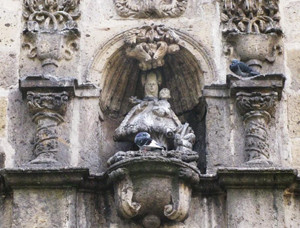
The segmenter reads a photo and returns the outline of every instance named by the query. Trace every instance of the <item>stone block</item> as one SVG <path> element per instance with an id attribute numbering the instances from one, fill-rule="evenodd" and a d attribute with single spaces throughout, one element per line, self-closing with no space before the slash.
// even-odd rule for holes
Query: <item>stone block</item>
<path id="1" fill-rule="evenodd" d="M 227 199 L 228 227 L 233 228 L 248 228 L 255 227 L 259 228 L 268 227 L 285 227 L 284 224 L 283 191 L 279 190 L 257 189 L 231 189 L 227 191 Z"/>
<path id="2" fill-rule="evenodd" d="M 296 91 L 300 89 L 300 64 L 299 66 L 300 58 L 300 50 L 298 49 L 288 49 L 287 51 L 286 49 L 287 57 L 287 65 L 290 71 L 291 75 L 290 74 L 291 80 L 291 89 L 295 90 Z"/>
<path id="3" fill-rule="evenodd" d="M 15 50 L 13 50 L 5 48 L 0 48 L 0 87 L 5 88 L 7 88 L 14 85 L 17 85 L 18 81 L 18 52 Z M 0 45 L 1 47 L 1 42 Z"/>
<path id="4" fill-rule="evenodd" d="M 300 138 L 296 138 L 298 139 L 292 139 L 292 147 L 291 152 L 292 160 L 291 162 L 293 167 L 296 168 L 300 169 Z"/>
<path id="5" fill-rule="evenodd" d="M 5 134 L 6 123 L 7 109 L 7 102 L 6 98 L 2 98 L 4 97 L 0 98 L 0 137 L 3 137 Z"/>
<path id="6" fill-rule="evenodd" d="M 23 189 L 15 190 L 13 194 L 14 194 L 13 217 L 12 228 L 36 228 L 40 227 L 47 228 L 58 228 L 63 227 L 67 228 L 76 227 L 75 218 L 75 192 L 72 190 L 66 190 L 44 189 L 41 190 L 37 189 L 29 189 L 27 190 Z"/>
<path id="7" fill-rule="evenodd" d="M 292 95 L 288 96 L 288 104 L 287 108 L 288 116 L 288 126 L 290 137 L 300 137 L 300 100 L 299 95 Z"/>
<path id="8" fill-rule="evenodd" d="M 286 35 L 286 40 L 289 42 L 300 42 L 300 24 L 298 23 L 296 23 L 300 21 L 300 13 L 299 15 L 300 7 L 300 1 L 288 1 L 289 3 L 285 5 L 283 11 L 284 23 L 282 22 L 283 27 L 285 35 Z"/>

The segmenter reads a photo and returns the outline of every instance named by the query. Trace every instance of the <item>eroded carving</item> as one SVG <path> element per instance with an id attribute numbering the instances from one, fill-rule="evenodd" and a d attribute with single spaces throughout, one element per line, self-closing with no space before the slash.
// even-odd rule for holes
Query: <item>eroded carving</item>
<path id="1" fill-rule="evenodd" d="M 223 0 L 223 11 L 221 15 L 221 19 L 224 24 L 223 34 L 236 33 L 274 33 L 281 34 L 282 31 L 279 25 L 280 18 L 279 13 L 278 0 Z"/>
<path id="2" fill-rule="evenodd" d="M 163 66 L 165 62 L 164 57 L 168 54 L 173 54 L 180 50 L 180 45 L 179 47 L 180 40 L 176 33 L 171 29 L 168 28 L 163 25 L 152 25 L 148 26 L 144 26 L 138 29 L 134 29 L 128 32 L 125 37 L 125 43 L 127 46 L 126 53 L 128 57 L 134 58 L 138 60 L 140 69 L 144 71 L 154 69 Z"/>
<path id="3" fill-rule="evenodd" d="M 115 186 L 115 202 L 117 203 L 116 207 L 117 206 L 119 214 L 125 218 L 131 218 L 137 215 L 139 211 L 141 206 L 139 203 L 135 202 L 132 201 L 133 195 L 133 185 L 131 180 L 127 169 L 125 168 L 120 168 L 113 171 L 109 174 L 109 178 L 117 184 L 113 185 Z"/>
<path id="4" fill-rule="evenodd" d="M 24 7 L 23 16 L 26 22 L 24 33 L 24 42 L 22 46 L 28 50 L 28 57 L 32 59 L 36 58 L 40 60 L 43 68 L 46 72 L 44 73 L 54 73 L 54 69 L 58 66 L 58 62 L 62 59 L 70 60 L 73 56 L 73 52 L 78 49 L 78 44 L 76 39 L 80 34 L 75 21 L 80 15 L 78 10 L 79 0 L 24 0 Z"/>
<path id="5" fill-rule="evenodd" d="M 33 121 L 37 124 L 34 140 L 34 147 L 33 151 L 35 159 L 30 162 L 32 164 L 58 163 L 56 156 L 58 152 L 59 144 L 59 137 L 57 133 L 57 126 L 64 121 L 63 116 L 66 110 L 66 105 L 69 97 L 67 92 L 59 93 L 41 93 L 27 92 L 27 104 L 31 113 L 33 114 Z"/>
<path id="6" fill-rule="evenodd" d="M 114 0 L 114 1 L 118 14 L 122 17 L 145 18 L 156 17 L 160 18 L 165 17 L 177 17 L 181 15 L 185 12 L 187 5 L 188 0 L 170 0 L 172 1 L 166 0 L 129 0 Z"/>
<path id="7" fill-rule="evenodd" d="M 236 96 L 237 106 L 240 112 L 243 117 L 245 126 L 245 150 L 248 157 L 247 161 L 254 162 L 269 159 L 270 154 L 269 150 L 268 135 L 268 128 L 267 126 L 274 111 L 275 103 L 278 98 L 278 94 L 276 92 L 266 93 L 253 92 L 251 93 L 242 92 L 238 92 Z"/>

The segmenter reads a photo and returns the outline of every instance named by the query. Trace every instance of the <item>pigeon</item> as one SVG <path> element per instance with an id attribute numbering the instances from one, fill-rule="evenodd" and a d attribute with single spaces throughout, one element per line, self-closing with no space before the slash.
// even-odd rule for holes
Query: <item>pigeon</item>
<path id="1" fill-rule="evenodd" d="M 151 137 L 149 133 L 145 132 L 139 132 L 135 137 L 134 141 L 135 143 L 140 149 L 141 150 L 147 151 L 162 150 L 164 149 L 164 147 L 158 144 L 155 140 L 151 139 Z"/>
<path id="2" fill-rule="evenodd" d="M 253 70 L 253 69 L 243 62 L 239 61 L 235 59 L 234 59 L 229 67 L 232 72 L 242 77 L 249 77 L 259 75 L 260 73 Z"/>

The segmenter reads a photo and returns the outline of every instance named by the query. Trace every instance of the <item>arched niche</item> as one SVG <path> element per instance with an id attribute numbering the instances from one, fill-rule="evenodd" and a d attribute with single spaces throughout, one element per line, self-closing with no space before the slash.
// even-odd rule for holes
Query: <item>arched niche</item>
<path id="1" fill-rule="evenodd" d="M 142 72 L 138 66 L 138 61 L 127 57 L 125 52 L 124 37 L 130 30 L 128 30 L 116 36 L 100 48 L 95 55 L 89 68 L 86 80 L 92 82 L 100 87 L 101 91 L 100 104 L 102 111 L 107 114 L 111 114 L 116 117 L 124 116 L 130 109 L 129 98 L 134 95 L 142 99 L 143 93 L 140 82 L 140 76 Z M 201 42 L 197 41 L 180 31 L 175 30 L 181 41 L 180 51 L 172 55 L 165 56 L 165 65 L 157 70 L 161 72 L 163 79 L 161 88 L 165 87 L 170 89 L 172 98 L 170 102 L 175 113 L 179 115 L 191 110 L 196 107 L 202 95 L 202 89 L 205 84 L 211 84 L 216 78 L 216 73 L 214 64 L 207 51 Z"/>
<path id="2" fill-rule="evenodd" d="M 183 123 L 188 122 L 194 131 L 196 136 L 196 141 L 193 150 L 199 152 L 199 161 L 198 165 L 202 173 L 205 173 L 206 165 L 205 138 L 205 123 L 204 119 L 205 107 L 205 102 L 202 98 L 202 90 L 204 85 L 208 85 L 217 79 L 214 63 L 205 47 L 200 42 L 195 40 L 184 33 L 176 30 L 176 34 L 180 37 L 180 51 L 172 55 L 165 56 L 165 64 L 161 67 L 157 69 L 162 75 L 163 80 L 161 87 L 170 89 L 172 98 L 169 101 L 173 110 Z M 141 83 L 141 71 L 137 60 L 130 58 L 126 55 L 125 49 L 124 36 L 131 30 L 128 30 L 116 36 L 100 48 L 96 53 L 88 70 L 86 80 L 101 87 L 100 105 L 101 109 L 104 114 L 104 121 L 102 127 L 103 146 L 102 147 L 103 152 L 102 156 L 103 160 L 106 160 L 115 153 L 120 150 L 125 151 L 132 149 L 138 149 L 132 143 L 124 142 L 113 142 L 114 131 L 119 125 L 128 111 L 134 106 L 129 103 L 130 96 L 136 96 L 141 99 L 143 98 L 143 89 Z"/>

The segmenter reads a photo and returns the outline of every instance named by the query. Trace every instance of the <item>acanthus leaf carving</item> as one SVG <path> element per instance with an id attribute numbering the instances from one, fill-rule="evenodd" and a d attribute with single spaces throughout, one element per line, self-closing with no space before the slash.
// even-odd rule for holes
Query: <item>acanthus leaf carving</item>
<path id="1" fill-rule="evenodd" d="M 168 28 L 163 25 L 155 25 L 153 24 L 149 26 L 144 26 L 138 29 L 134 29 L 128 32 L 124 38 L 125 43 L 127 46 L 126 53 L 128 57 L 134 58 L 138 60 L 140 69 L 144 71 L 154 69 L 160 67 L 164 65 L 164 57 L 168 54 L 173 54 L 180 50 L 180 40 L 177 34 L 172 29 Z"/>
<path id="2" fill-rule="evenodd" d="M 164 0 L 144 0 L 140 1 L 134 0 L 114 0 L 114 1 L 118 14 L 122 17 L 143 18 L 156 17 L 154 18 L 173 17 L 177 17 L 181 15 L 185 12 L 187 6 L 188 0 L 174 0 L 170 1 Z"/>
<path id="3" fill-rule="evenodd" d="M 223 34 L 236 33 L 274 33 L 281 34 L 282 31 L 279 25 L 280 18 L 279 13 L 278 0 L 242 0 L 244 1 L 236 0 L 223 0 L 223 10 L 221 16 L 221 20 L 224 24 Z"/>

